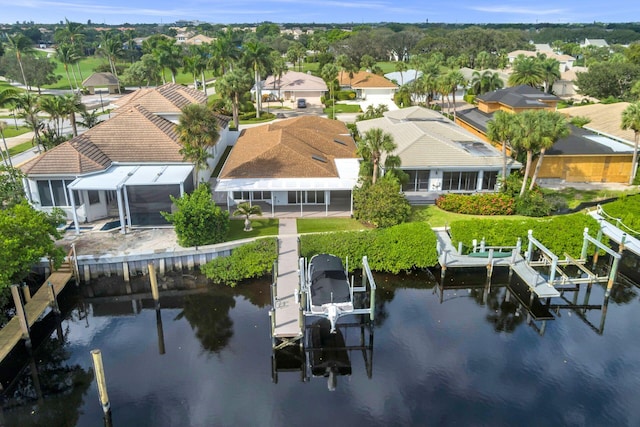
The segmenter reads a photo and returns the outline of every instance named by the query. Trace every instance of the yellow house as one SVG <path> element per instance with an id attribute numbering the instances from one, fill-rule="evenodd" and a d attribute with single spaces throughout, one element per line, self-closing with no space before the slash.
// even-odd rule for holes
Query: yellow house
<path id="1" fill-rule="evenodd" d="M 632 146 L 613 138 L 570 125 L 571 133 L 568 137 L 557 141 L 551 149 L 547 150 L 539 172 L 539 179 L 569 182 L 606 182 L 627 183 L 632 172 Z M 515 113 L 535 109 L 555 110 L 559 98 L 554 95 L 547 94 L 528 86 L 518 86 L 497 90 L 477 97 L 478 107 L 457 114 L 456 121 L 459 125 L 486 141 L 490 142 L 486 136 L 487 123 L 492 119 L 495 111 L 504 111 Z M 499 144 L 493 143 L 497 148 Z"/>

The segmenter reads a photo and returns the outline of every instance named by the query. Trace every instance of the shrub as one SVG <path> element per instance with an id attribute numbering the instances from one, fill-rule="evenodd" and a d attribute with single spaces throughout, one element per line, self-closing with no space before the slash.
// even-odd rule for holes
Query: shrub
<path id="1" fill-rule="evenodd" d="M 200 184 L 192 194 L 186 194 L 179 198 L 170 196 L 171 201 L 176 205 L 177 210 L 173 213 L 161 212 L 161 214 L 166 220 L 174 225 L 179 245 L 184 247 L 199 246 L 218 243 L 225 240 L 229 227 L 229 214 L 216 205 L 212 198 L 210 189 L 207 184 Z"/>
<path id="2" fill-rule="evenodd" d="M 463 100 L 467 103 L 472 104 L 475 102 L 476 95 L 467 93 L 463 96 Z"/>
<path id="3" fill-rule="evenodd" d="M 554 208 L 551 202 L 547 201 L 539 190 L 535 189 L 531 191 L 527 191 L 523 196 L 516 198 L 515 209 L 517 214 L 520 215 L 535 217 L 539 217 L 548 216 Z"/>
<path id="4" fill-rule="evenodd" d="M 319 253 L 330 253 L 348 261 L 350 271 L 361 268 L 362 257 L 366 255 L 372 269 L 376 271 L 387 272 L 395 274 L 417 268 L 433 267 L 437 264 L 436 239 L 435 234 L 427 224 L 423 222 L 403 224 L 384 229 L 348 232 L 307 235 L 301 236 L 301 254 L 308 258 Z"/>
<path id="5" fill-rule="evenodd" d="M 498 220 L 488 219 L 455 221 L 450 224 L 450 230 L 454 247 L 460 242 L 471 248 L 473 239 L 480 241 L 483 237 L 488 246 L 514 246 L 518 238 L 522 239 L 523 250 L 526 250 L 528 230 L 533 230 L 533 236 L 555 254 L 562 257 L 565 252 L 576 257 L 580 255 L 583 241 L 583 229 L 588 226 L 591 235 L 595 236 L 599 228 L 596 220 L 589 216 L 582 213 L 573 214 L 541 219 L 511 220 Z"/>
<path id="6" fill-rule="evenodd" d="M 385 176 L 377 181 L 376 184 L 366 184 L 361 187 L 354 190 L 353 198 L 354 204 L 354 215 L 357 220 L 370 224 L 376 227 L 385 228 L 405 222 L 409 217 L 411 212 L 411 208 L 409 203 L 405 197 L 399 190 L 399 184 L 395 178 Z"/>
<path id="7" fill-rule="evenodd" d="M 515 203 L 513 197 L 503 193 L 484 193 L 480 194 L 467 195 L 455 194 L 447 194 L 440 197 L 436 200 L 436 205 L 442 209 L 447 211 L 465 214 L 484 215 L 512 215 L 515 211 Z"/>
<path id="8" fill-rule="evenodd" d="M 619 218 L 624 225 L 634 230 L 640 230 L 640 195 L 635 195 L 633 196 L 624 196 L 613 202 L 604 205 L 603 208 L 606 213 L 607 214 L 615 218 Z"/>
<path id="9" fill-rule="evenodd" d="M 268 273 L 272 268 L 274 263 L 277 258 L 277 239 L 273 238 L 265 238 L 241 246 L 233 250 L 229 257 L 224 257 L 214 258 L 202 267 L 202 271 L 208 279 L 217 284 L 225 284 L 234 288 L 239 281 L 247 279 L 260 277 Z"/>

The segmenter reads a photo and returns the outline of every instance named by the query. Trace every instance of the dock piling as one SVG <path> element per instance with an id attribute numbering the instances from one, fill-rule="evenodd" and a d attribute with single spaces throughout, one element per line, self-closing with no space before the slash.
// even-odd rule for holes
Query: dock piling
<path id="1" fill-rule="evenodd" d="M 103 410 L 106 417 L 110 411 L 110 403 L 107 391 L 106 381 L 102 359 L 101 352 L 98 348 L 91 351 L 96 379 L 96 383 L 98 388 L 99 400 Z"/>
<path id="2" fill-rule="evenodd" d="M 25 283 L 23 282 L 22 288 L 25 304 L 30 302 L 31 300 L 31 295 L 29 286 Z"/>
<path id="3" fill-rule="evenodd" d="M 152 296 L 154 300 L 156 308 L 158 308 L 160 304 L 159 303 L 159 293 L 156 273 L 155 268 L 153 262 L 149 262 L 148 265 L 148 270 L 151 284 Z"/>
<path id="4" fill-rule="evenodd" d="M 14 302 L 16 309 L 16 314 L 19 319 L 22 333 L 22 337 L 25 341 L 26 346 L 31 349 L 31 344 L 30 333 L 26 313 L 24 309 L 24 305 L 20 296 L 18 285 L 11 285 L 11 291 Z"/>
<path id="5" fill-rule="evenodd" d="M 49 295 L 50 304 L 55 314 L 60 314 L 60 311 L 57 300 L 57 297 L 55 293 L 55 290 L 51 281 L 47 281 L 47 283 Z"/>

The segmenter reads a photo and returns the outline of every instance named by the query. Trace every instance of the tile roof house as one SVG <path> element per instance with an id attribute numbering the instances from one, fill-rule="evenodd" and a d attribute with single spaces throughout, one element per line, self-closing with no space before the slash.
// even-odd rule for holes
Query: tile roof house
<path id="1" fill-rule="evenodd" d="M 357 99 L 365 100 L 370 104 L 393 104 L 393 98 L 395 93 L 398 89 L 398 85 L 394 83 L 382 76 L 364 71 L 359 71 L 351 77 L 349 73 L 341 70 L 337 78 L 341 87 L 350 89 L 355 91 Z"/>
<path id="2" fill-rule="evenodd" d="M 73 221 L 78 233 L 80 222 L 90 222 L 114 216 L 119 216 L 121 232 L 125 232 L 126 227 L 167 225 L 159 211 L 171 211 L 172 205 L 168 195 L 179 196 L 194 189 L 196 175 L 204 181 L 209 179 L 211 171 L 224 151 L 224 145 L 233 143 L 227 129 L 230 118 L 218 116 L 220 139 L 209 153 L 213 156 L 206 171 L 196 174 L 192 163 L 185 161 L 179 151 L 182 147 L 179 141 L 175 123 L 147 107 L 155 103 L 149 103 L 145 106 L 137 103 L 133 99 L 158 101 L 156 97 L 148 95 L 154 90 L 142 90 L 143 94 L 132 94 L 130 101 L 118 109 L 118 114 L 68 141 L 19 166 L 25 174 L 25 188 L 31 202 L 38 208 L 45 211 L 58 207 L 64 210 Z M 172 91 L 164 86 L 155 90 L 166 94 L 176 102 L 182 103 L 181 90 Z M 160 103 L 162 112 L 166 110 L 165 103 Z"/>
<path id="3" fill-rule="evenodd" d="M 301 116 L 243 130 L 220 172 L 215 188 L 215 193 L 225 193 L 229 206 L 242 201 L 259 202 L 268 206 L 274 216 L 277 207 L 300 206 L 301 216 L 305 205 L 325 206 L 326 211 L 338 204 L 351 209 L 352 189 L 357 183 L 359 167 L 355 142 L 344 123 L 316 116 Z"/>
<path id="4" fill-rule="evenodd" d="M 559 63 L 559 72 L 563 72 L 571 69 L 576 60 L 577 59 L 572 56 L 564 54 L 558 54 L 552 51 L 546 51 L 538 52 L 522 50 L 516 50 L 508 53 L 508 57 L 509 63 L 513 63 L 518 56 L 523 55 L 526 57 L 535 57 L 539 54 L 544 54 L 548 58 L 556 59 Z"/>
<path id="5" fill-rule="evenodd" d="M 572 182 L 606 182 L 627 183 L 631 172 L 632 147 L 609 136 L 570 126 L 571 134 L 555 143 L 552 148 L 546 151 L 539 173 L 540 180 Z M 487 93 L 478 98 L 478 107 L 459 112 L 456 119 L 457 123 L 477 136 L 488 142 L 486 135 L 487 124 L 493 117 L 493 113 L 499 110 L 516 113 L 531 109 L 540 109 L 555 110 L 555 105 L 559 99 L 553 95 L 545 94 L 537 89 L 518 86 Z"/>
<path id="6" fill-rule="evenodd" d="M 288 71 L 279 78 L 273 75 L 268 77 L 262 84 L 262 95 L 270 94 L 273 99 L 281 99 L 294 101 L 299 98 L 305 98 L 310 104 L 320 104 L 320 99 L 328 90 L 326 83 L 323 79 L 306 73 L 293 71 Z"/>
<path id="7" fill-rule="evenodd" d="M 416 106 L 393 111 L 385 112 L 382 118 L 356 122 L 360 135 L 373 128 L 379 128 L 392 136 L 397 147 L 393 154 L 400 157 L 402 170 L 409 174 L 409 182 L 403 185 L 403 189 L 410 201 L 424 200 L 434 200 L 443 193 L 454 192 L 490 192 L 495 191 L 498 176 L 502 169 L 503 159 L 501 152 L 437 112 L 423 107 Z M 516 161 L 509 158 L 508 173 L 522 166 Z"/>
<path id="8" fill-rule="evenodd" d="M 82 86 L 88 89 L 91 95 L 95 94 L 95 89 L 98 87 L 106 87 L 109 94 L 113 94 L 118 93 L 119 81 L 117 77 L 113 74 L 109 72 L 101 72 L 99 73 L 94 73 L 82 82 Z"/>

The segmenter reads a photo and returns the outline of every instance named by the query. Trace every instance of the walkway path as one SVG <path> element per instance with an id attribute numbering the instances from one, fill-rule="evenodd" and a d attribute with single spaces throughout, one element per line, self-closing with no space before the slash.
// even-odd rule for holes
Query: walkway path
<path id="1" fill-rule="evenodd" d="M 298 260 L 299 262 L 297 228 L 296 219 L 292 218 L 281 218 L 279 222 L 278 251 L 278 269 L 276 281 L 275 322 L 274 338 L 291 338 L 300 337 L 302 333 L 299 322 L 300 313 L 299 306 L 296 302 L 295 297 L 295 292 L 299 287 Z"/>

